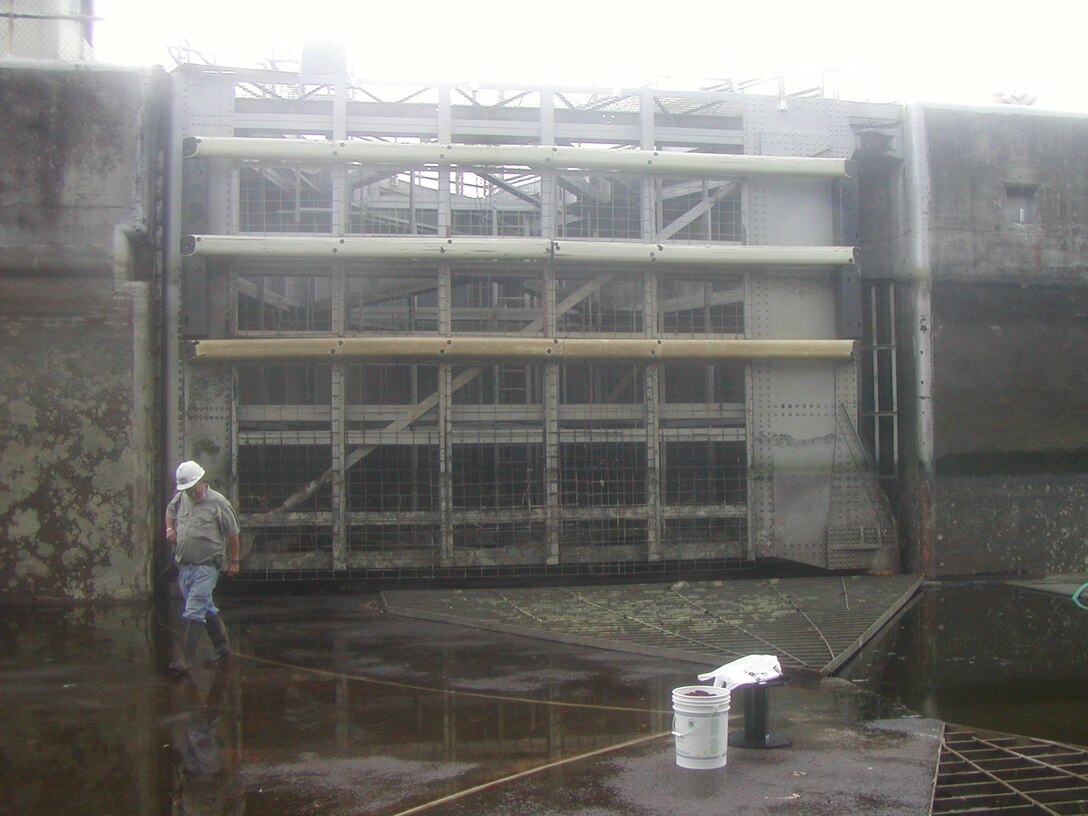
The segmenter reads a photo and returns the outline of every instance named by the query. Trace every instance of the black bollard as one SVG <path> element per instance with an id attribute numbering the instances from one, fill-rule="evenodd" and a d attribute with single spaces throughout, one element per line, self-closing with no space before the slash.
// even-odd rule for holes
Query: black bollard
<path id="1" fill-rule="evenodd" d="M 791 745 L 791 740 L 784 735 L 770 733 L 770 702 L 769 693 L 771 687 L 785 684 L 789 679 L 782 675 L 764 682 L 746 684 L 736 689 L 744 698 L 744 727 L 742 732 L 730 733 L 728 742 L 730 746 L 761 749 L 779 748 Z"/>

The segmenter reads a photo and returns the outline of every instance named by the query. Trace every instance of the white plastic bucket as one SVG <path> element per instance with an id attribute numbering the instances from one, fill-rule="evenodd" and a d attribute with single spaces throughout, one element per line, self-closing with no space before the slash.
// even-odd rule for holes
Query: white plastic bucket
<path id="1" fill-rule="evenodd" d="M 730 707 L 730 692 L 726 688 L 699 685 L 674 688 L 672 693 L 674 714 L 673 733 L 675 740 L 676 764 L 681 767 L 692 769 L 711 769 L 725 767 L 727 760 L 728 732 L 728 715 Z"/>

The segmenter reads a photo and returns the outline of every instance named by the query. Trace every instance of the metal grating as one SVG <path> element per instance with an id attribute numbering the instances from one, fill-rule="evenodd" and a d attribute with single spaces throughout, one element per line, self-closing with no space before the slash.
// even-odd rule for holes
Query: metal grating
<path id="1" fill-rule="evenodd" d="M 388 611 L 410 617 L 444 621 L 603 648 L 718 664 L 753 653 L 777 655 L 784 667 L 797 673 L 829 674 L 841 665 L 909 600 L 922 584 L 919 576 L 901 575 L 662 583 L 618 586 L 399 591 L 384 594 Z"/>
<path id="2" fill-rule="evenodd" d="M 948 725 L 943 740 L 931 812 L 942 816 L 998 814 L 1005 816 L 1088 814 L 1088 749 L 1043 740 L 979 731 Z"/>

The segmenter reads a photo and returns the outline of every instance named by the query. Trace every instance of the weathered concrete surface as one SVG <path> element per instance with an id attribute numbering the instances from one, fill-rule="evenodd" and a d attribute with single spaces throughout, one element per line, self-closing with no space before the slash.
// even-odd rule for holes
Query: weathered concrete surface
<path id="1" fill-rule="evenodd" d="M 67 65 L 44 69 L 40 65 L 9 63 L 0 68 L 0 299 L 0 565 L 0 600 L 73 600 L 142 598 L 150 595 L 154 511 L 157 342 L 155 338 L 159 181 L 157 172 L 164 87 L 161 72 Z"/>
<path id="2" fill-rule="evenodd" d="M 1040 574 L 1088 567 L 1088 364 L 1088 285 L 973 283 L 936 283 L 933 296 L 934 422 L 937 483 L 937 565 L 944 575 L 987 572 Z"/>
<path id="3" fill-rule="evenodd" d="M 984 110 L 925 107 L 912 110 L 914 142 L 907 138 L 905 162 L 869 162 L 862 177 L 865 273 L 897 280 L 901 478 L 896 490 L 908 542 L 907 567 L 930 575 L 1041 574 L 1085 569 L 1088 546 L 1088 351 L 1088 176 L 1083 171 L 1088 154 L 1088 119 L 1007 108 Z"/>
<path id="4" fill-rule="evenodd" d="M 939 574 L 1010 573 L 1042 574 L 1088 567 L 1088 371 L 1088 176 L 1083 171 L 1088 154 L 1088 119 L 927 110 L 932 193 L 932 329 L 935 480 L 936 564 Z M 1014 203 L 1025 203 L 1024 224 L 1010 222 Z"/>
<path id="5" fill-rule="evenodd" d="M 1013 108 L 997 108 L 986 111 L 929 107 L 924 111 L 931 187 L 930 216 L 932 274 L 935 280 L 1001 281 L 1032 285 L 1063 281 L 1083 285 L 1088 284 L 1088 175 L 1083 170 L 1088 161 L 1088 118 L 1044 114 Z M 1025 204 L 1024 223 L 1013 223 L 1019 204 Z"/>

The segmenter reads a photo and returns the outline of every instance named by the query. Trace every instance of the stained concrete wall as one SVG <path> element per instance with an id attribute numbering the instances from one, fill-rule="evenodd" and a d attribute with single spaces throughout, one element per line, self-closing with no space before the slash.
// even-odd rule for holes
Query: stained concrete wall
<path id="1" fill-rule="evenodd" d="M 0 249 L 0 601 L 135 599 L 150 597 L 152 579 L 152 545 L 157 527 L 156 454 L 158 344 L 155 339 L 159 272 L 158 211 L 165 80 L 161 71 L 8 61 L 0 66 Z"/>
<path id="2" fill-rule="evenodd" d="M 898 489 L 908 548 L 907 565 L 932 575 L 1037 574 L 1088 570 L 1088 118 L 1005 108 L 978 110 L 927 107 L 912 110 L 914 142 L 908 129 L 902 162 L 878 168 L 871 173 L 868 203 L 889 203 L 890 214 L 870 216 L 868 255 L 875 269 L 897 280 L 902 471 Z"/>

